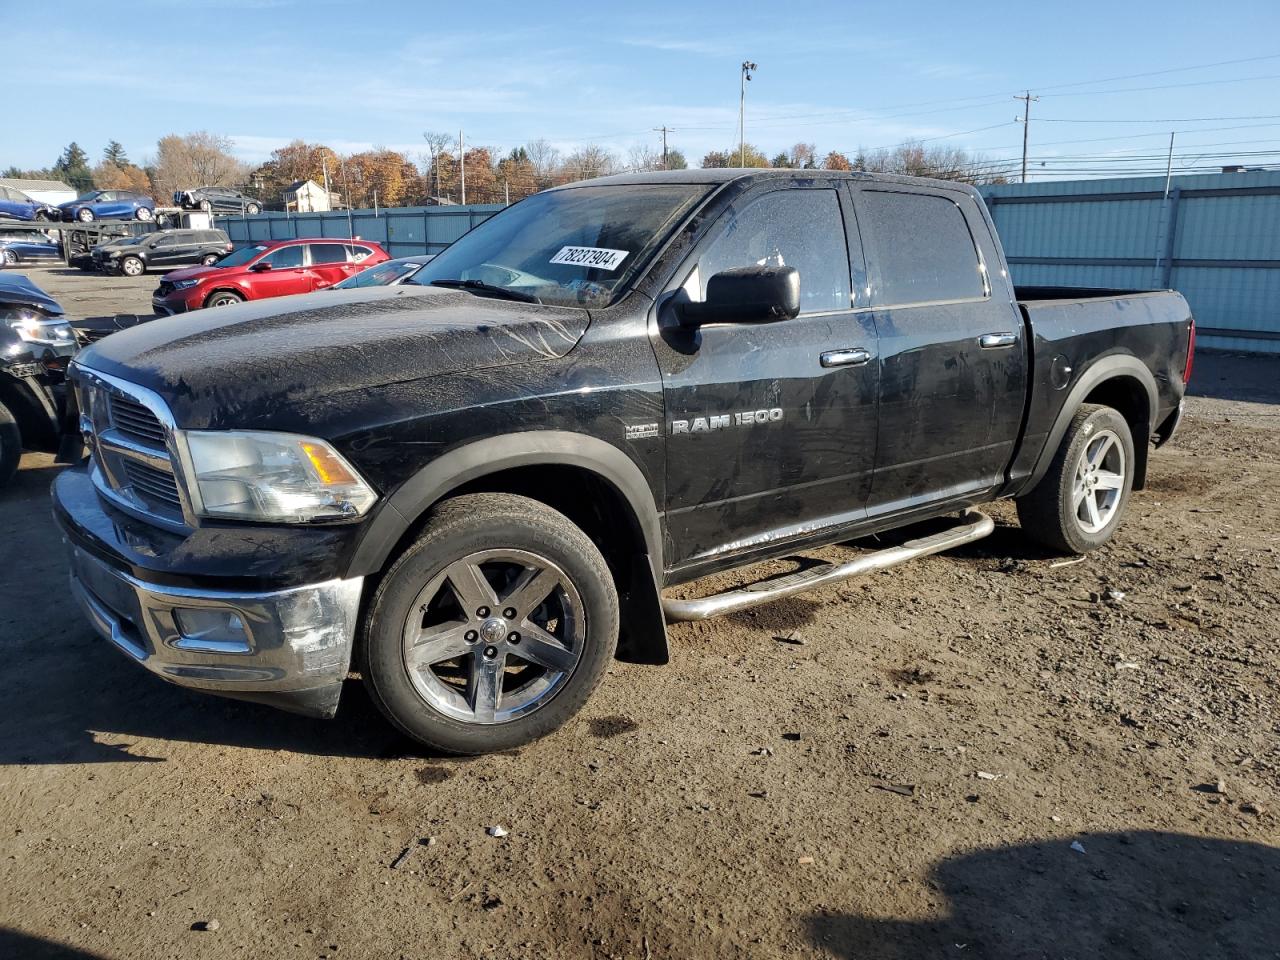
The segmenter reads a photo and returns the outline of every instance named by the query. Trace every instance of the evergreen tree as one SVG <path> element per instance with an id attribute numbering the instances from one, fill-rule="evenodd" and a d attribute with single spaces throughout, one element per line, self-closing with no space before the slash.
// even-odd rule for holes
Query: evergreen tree
<path id="1" fill-rule="evenodd" d="M 111 140 L 104 149 L 102 160 L 104 164 L 121 168 L 127 167 L 130 163 L 124 147 L 117 141 Z"/>
<path id="2" fill-rule="evenodd" d="M 92 188 L 93 180 L 86 153 L 77 143 L 73 141 L 65 147 L 62 153 L 53 166 L 53 170 L 57 176 L 78 190 L 84 190 Z"/>

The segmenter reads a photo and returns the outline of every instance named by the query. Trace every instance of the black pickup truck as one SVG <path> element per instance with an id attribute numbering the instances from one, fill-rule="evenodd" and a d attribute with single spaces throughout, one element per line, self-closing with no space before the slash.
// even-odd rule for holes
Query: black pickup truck
<path id="1" fill-rule="evenodd" d="M 78 422 L 91 456 L 54 482 L 55 512 L 70 544 L 74 588 L 94 626 L 137 662 L 178 684 L 331 717 L 353 666 L 391 723 L 431 747 L 461 753 L 509 748 L 556 729 L 580 708 L 615 656 L 656 664 L 667 661 L 667 622 L 710 617 L 977 539 L 993 527 L 975 505 L 1015 497 L 1026 534 L 1055 551 L 1084 552 L 1105 544 L 1120 523 L 1131 489 L 1143 486 L 1149 448 L 1169 440 L 1178 424 L 1193 351 L 1193 319 L 1177 293 L 1013 288 L 992 222 L 974 189 L 953 183 L 820 171 L 699 170 L 605 178 L 546 191 L 504 210 L 449 247 L 402 286 L 319 293 L 163 320 L 120 332 L 83 351 L 72 366 Z M 669 588 L 715 573 L 900 528 L 899 536 L 845 564 L 812 565 L 695 600 L 672 597 Z"/>

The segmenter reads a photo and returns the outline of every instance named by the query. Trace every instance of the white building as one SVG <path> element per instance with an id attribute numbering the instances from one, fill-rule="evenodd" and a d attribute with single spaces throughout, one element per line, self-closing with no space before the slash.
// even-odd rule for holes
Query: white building
<path id="1" fill-rule="evenodd" d="M 59 181 L 12 178 L 0 178 L 0 185 L 19 191 L 36 201 L 49 204 L 54 206 L 77 198 L 80 194 L 67 184 Z"/>
<path id="2" fill-rule="evenodd" d="M 293 182 L 284 192 L 285 209 L 297 212 L 323 212 L 332 210 L 341 205 L 340 195 L 327 191 L 311 179 Z"/>

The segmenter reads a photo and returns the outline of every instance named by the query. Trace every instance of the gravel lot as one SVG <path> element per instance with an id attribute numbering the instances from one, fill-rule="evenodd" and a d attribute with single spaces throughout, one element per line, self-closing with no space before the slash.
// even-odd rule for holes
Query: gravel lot
<path id="1" fill-rule="evenodd" d="M 0 696 L 0 957 L 405 957 L 573 958 L 1278 957 L 1280 940 L 1280 362 L 1202 356 L 1185 432 L 1153 458 L 1149 489 L 1135 496 L 1118 539 L 1081 562 L 1065 564 L 1024 544 L 1009 504 L 995 506 L 996 535 L 960 551 L 717 622 L 672 627 L 673 663 L 662 668 L 618 664 L 580 718 L 557 735 L 514 753 L 462 761 L 422 755 L 384 725 L 353 678 L 337 721 L 317 722 L 176 689 L 144 673 L 93 635 L 69 601 L 60 543 L 47 507 L 50 459 L 29 454 L 14 485 L 0 495 L 0 645 L 6 661 Z M 156 277 L 108 280 L 50 268 L 32 273 L 74 316 L 145 311 Z"/>

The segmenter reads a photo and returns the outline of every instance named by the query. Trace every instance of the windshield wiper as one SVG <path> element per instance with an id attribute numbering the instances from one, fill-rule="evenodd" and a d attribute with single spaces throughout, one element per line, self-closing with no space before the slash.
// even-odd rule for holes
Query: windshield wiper
<path id="1" fill-rule="evenodd" d="M 474 279 L 463 280 L 459 279 L 439 279 L 430 281 L 428 285 L 462 289 L 488 294 L 525 303 L 542 304 L 536 296 L 524 292 Z"/>

